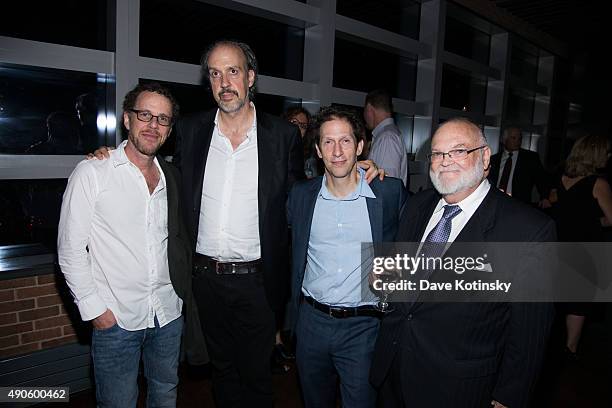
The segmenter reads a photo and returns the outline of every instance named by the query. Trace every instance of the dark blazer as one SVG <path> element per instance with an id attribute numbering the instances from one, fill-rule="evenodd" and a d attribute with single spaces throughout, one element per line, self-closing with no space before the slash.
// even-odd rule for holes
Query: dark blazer
<path id="1" fill-rule="evenodd" d="M 511 408 L 526 407 L 540 367 L 553 315 L 552 304 L 538 303 L 416 303 L 397 304 L 396 310 L 383 319 L 375 350 L 370 376 L 373 386 L 380 387 L 388 375 L 394 359 L 400 359 L 403 381 L 401 385 L 406 400 L 416 407 L 488 407 L 493 398 Z M 507 196 L 492 186 L 486 197 L 458 236 L 455 242 L 540 242 L 555 241 L 554 222 L 537 210 Z M 397 238 L 397 242 L 419 242 L 440 197 L 434 190 L 430 189 L 411 196 L 401 219 Z"/>
<path id="2" fill-rule="evenodd" d="M 287 215 L 292 231 L 292 294 L 291 307 L 295 317 L 300 304 L 301 289 L 305 271 L 307 252 L 316 200 L 321 188 L 323 176 L 319 176 L 310 180 L 296 184 L 290 193 L 287 205 Z M 386 177 L 382 182 L 376 178 L 371 182 L 370 186 L 376 198 L 366 198 L 373 243 L 392 242 L 395 238 L 401 210 L 406 198 L 406 191 L 401 180 L 393 177 Z"/>
<path id="3" fill-rule="evenodd" d="M 158 161 L 166 179 L 168 210 L 168 259 L 170 279 L 176 293 L 184 301 L 185 319 L 185 325 L 183 341 L 183 348 L 190 363 L 197 365 L 208 362 L 208 355 L 202 332 L 198 314 L 192 294 L 192 253 L 189 234 L 185 225 L 179 203 L 180 193 L 180 175 L 176 168 L 158 157 Z"/>
<path id="4" fill-rule="evenodd" d="M 291 187 L 296 180 L 304 178 L 303 167 L 303 149 L 297 127 L 279 118 L 257 111 L 258 185 L 258 203 L 260 243 L 263 266 L 264 284 L 268 301 L 272 310 L 281 310 L 284 306 L 289 285 L 289 235 L 285 211 L 287 195 Z M 197 239 L 203 182 L 208 153 L 214 128 L 214 120 L 217 109 L 180 120 L 177 126 L 177 143 L 174 162 L 181 172 L 185 213 L 194 252 Z"/>
<path id="5" fill-rule="evenodd" d="M 537 153 L 524 149 L 519 149 L 518 154 L 513 153 L 513 160 L 517 160 L 512 180 L 512 196 L 526 203 L 532 203 L 532 191 L 534 186 L 536 187 L 541 199 L 548 198 L 551 187 L 550 177 L 542 165 L 539 157 Z M 501 171 L 500 167 L 503 150 L 492 156 L 490 163 L 491 169 L 488 178 L 493 186 L 497 186 L 497 182 Z"/>

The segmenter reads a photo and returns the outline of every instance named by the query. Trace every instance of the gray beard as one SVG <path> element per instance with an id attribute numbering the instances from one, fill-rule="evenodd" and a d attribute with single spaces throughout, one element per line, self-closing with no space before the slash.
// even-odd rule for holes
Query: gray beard
<path id="1" fill-rule="evenodd" d="M 231 103 L 231 106 L 225 105 L 220 102 L 218 104 L 219 109 L 225 113 L 233 113 L 239 111 L 246 103 L 246 97 L 245 99 L 239 100 L 236 102 Z"/>
<path id="2" fill-rule="evenodd" d="M 481 159 L 477 161 L 475 165 L 471 170 L 461 173 L 459 179 L 453 182 L 445 182 L 440 179 L 438 174 L 436 174 L 430 167 L 430 178 L 435 189 L 443 196 L 453 194 L 467 190 L 478 185 L 484 178 L 484 165 L 481 157 Z"/>

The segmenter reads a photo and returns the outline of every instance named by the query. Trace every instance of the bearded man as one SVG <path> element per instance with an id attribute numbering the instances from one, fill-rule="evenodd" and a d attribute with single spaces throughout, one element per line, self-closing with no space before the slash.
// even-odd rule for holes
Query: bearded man
<path id="1" fill-rule="evenodd" d="M 370 375 L 370 382 L 379 389 L 380 405 L 384 407 L 525 407 L 538 374 L 553 316 L 552 305 L 543 303 L 473 302 L 460 303 L 420 302 L 418 298 L 414 302 L 397 303 L 395 311 L 383 319 L 376 345 Z M 555 240 L 554 223 L 548 217 L 492 188 L 487 178 L 491 154 L 489 146 L 479 127 L 465 118 L 447 120 L 433 135 L 430 159 L 430 178 L 435 188 L 418 193 L 409 200 L 401 218 L 396 241 L 401 242 L 446 242 L 448 247 L 453 242 L 546 242 Z M 431 235 L 443 236 L 442 240 L 433 240 Z"/>

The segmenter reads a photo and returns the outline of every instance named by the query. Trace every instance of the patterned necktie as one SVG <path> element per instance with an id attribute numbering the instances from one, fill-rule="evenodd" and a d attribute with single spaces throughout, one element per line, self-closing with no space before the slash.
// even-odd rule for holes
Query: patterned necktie
<path id="1" fill-rule="evenodd" d="M 430 231 L 423 244 L 421 252 L 425 257 L 438 257 L 442 255 L 451 232 L 452 223 L 452 219 L 461 212 L 461 208 L 457 205 L 445 205 L 442 217 L 436 226 Z"/>
<path id="2" fill-rule="evenodd" d="M 499 183 L 498 188 L 503 191 L 506 192 L 510 177 L 511 170 L 512 166 L 512 157 L 513 153 L 509 152 L 503 169 L 501 178 Z"/>
<path id="3" fill-rule="evenodd" d="M 461 212 L 461 208 L 457 205 L 445 205 L 442 217 L 436 226 L 430 232 L 427 236 L 421 247 L 420 253 L 425 258 L 441 257 L 444 252 L 449 237 L 451 232 L 452 223 L 452 219 Z M 421 290 L 417 290 L 409 293 L 405 300 L 408 310 L 412 307 L 418 298 Z M 434 270 L 429 269 L 422 269 L 416 272 L 419 273 L 412 279 L 416 282 L 416 278 L 421 279 L 429 279 Z"/>

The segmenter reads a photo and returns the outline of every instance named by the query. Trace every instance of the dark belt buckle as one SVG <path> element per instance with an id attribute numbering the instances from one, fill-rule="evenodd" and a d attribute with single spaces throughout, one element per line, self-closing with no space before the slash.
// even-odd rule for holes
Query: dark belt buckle
<path id="1" fill-rule="evenodd" d="M 343 318 L 344 316 L 344 310 L 340 308 L 336 308 L 331 306 L 329 308 L 329 316 L 332 317 L 339 318 Z"/>
<path id="2" fill-rule="evenodd" d="M 225 274 L 227 273 L 225 272 L 227 267 L 231 266 L 231 274 L 236 274 L 237 272 L 237 267 L 236 263 L 227 263 L 223 264 L 219 262 L 216 262 L 216 266 L 215 268 L 216 272 L 218 275 Z"/>

